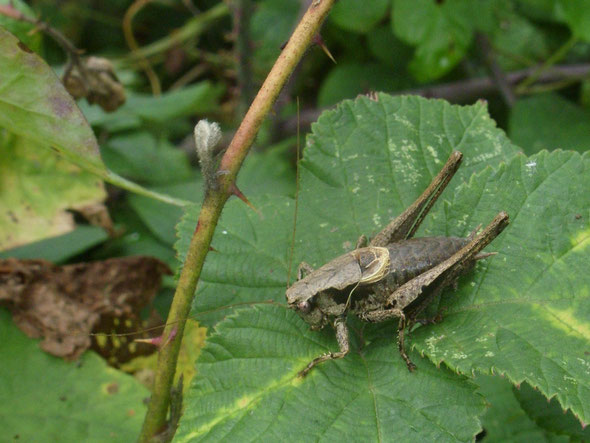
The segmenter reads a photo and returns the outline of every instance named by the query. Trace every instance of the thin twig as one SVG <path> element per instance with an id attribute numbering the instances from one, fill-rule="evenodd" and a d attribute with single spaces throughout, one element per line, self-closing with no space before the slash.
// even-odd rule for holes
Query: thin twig
<path id="1" fill-rule="evenodd" d="M 234 49 L 237 61 L 236 68 L 237 66 L 238 95 L 239 93 L 237 115 L 242 118 L 253 98 L 255 92 L 252 74 L 251 60 L 252 58 L 252 42 L 250 36 L 250 23 L 254 8 L 252 0 L 238 0 L 233 3 L 234 29 L 235 42 Z"/>
<path id="2" fill-rule="evenodd" d="M 549 70 L 566 55 L 579 40 L 576 36 L 572 36 L 553 54 L 540 66 L 535 68 L 535 70 L 516 87 L 516 91 L 518 94 L 522 94 L 526 93 L 527 88 L 537 82 L 541 77 L 544 74 Z"/>
<path id="3" fill-rule="evenodd" d="M 223 207 L 230 195 L 240 168 L 252 144 L 263 121 L 271 109 L 281 89 L 309 46 L 332 6 L 335 0 L 314 0 L 291 37 L 288 44 L 278 58 L 254 100 L 223 157 L 220 164 L 219 187 L 211 190 L 206 194 L 178 283 L 167 321 L 168 325 L 178 320 L 176 338 L 160 349 L 152 395 L 139 440 L 141 442 L 147 442 L 158 433 L 166 430 L 166 419 L 170 401 L 171 389 L 185 323 L 184 319 L 188 316 L 201 270 Z M 165 328 L 162 338 L 164 343 L 174 328 L 170 325 Z"/>
<path id="4" fill-rule="evenodd" d="M 2 15 L 16 20 L 32 24 L 38 29 L 54 40 L 66 53 L 69 61 L 64 72 L 64 78 L 66 78 L 74 66 L 79 70 L 82 79 L 85 79 L 87 75 L 85 66 L 81 61 L 80 55 L 84 52 L 79 49 L 63 34 L 58 30 L 52 27 L 47 23 L 39 19 L 29 17 L 9 4 L 10 5 L 0 5 L 0 15 Z"/>
<path id="5" fill-rule="evenodd" d="M 456 103 L 469 102 L 496 92 L 498 87 L 497 83 L 490 77 L 481 77 L 424 87 L 393 92 L 394 95 L 417 95 L 429 98 L 441 98 Z M 567 86 L 574 82 L 580 81 L 590 76 L 590 64 L 553 66 L 539 76 L 535 85 L 538 89 L 542 85 L 550 84 L 554 86 L 561 85 Z M 313 123 L 325 109 L 306 109 L 299 114 L 299 121 L 302 127 L 306 127 Z M 506 79 L 510 85 L 514 85 L 535 72 L 537 68 L 529 68 L 522 70 L 506 73 Z M 298 118 L 293 117 L 283 123 L 281 130 L 286 133 L 292 134 L 296 131 Z"/>
<path id="6" fill-rule="evenodd" d="M 129 7 L 125 13 L 123 20 L 123 31 L 126 42 L 132 53 L 137 53 L 139 50 L 139 46 L 133 33 L 132 21 L 136 14 L 145 6 L 153 0 L 135 0 Z M 161 85 L 158 77 L 151 65 L 150 61 L 145 57 L 138 56 L 139 64 L 144 71 L 150 83 L 153 95 L 158 96 L 161 94 Z"/>
<path id="7" fill-rule="evenodd" d="M 478 46 L 483 56 L 485 62 L 506 104 L 510 107 L 514 105 L 516 98 L 511 86 L 507 79 L 505 72 L 502 69 L 497 62 L 495 53 L 486 35 L 482 33 L 477 33 L 476 40 Z"/>
<path id="8" fill-rule="evenodd" d="M 117 63 L 126 64 L 132 64 L 144 58 L 149 58 L 164 53 L 174 46 L 178 46 L 190 39 L 197 36 L 216 23 L 222 18 L 229 14 L 229 8 L 226 3 L 221 2 L 208 10 L 203 12 L 187 21 L 181 28 L 165 37 L 152 43 L 148 44 L 129 54 L 126 57 L 116 60 Z"/>

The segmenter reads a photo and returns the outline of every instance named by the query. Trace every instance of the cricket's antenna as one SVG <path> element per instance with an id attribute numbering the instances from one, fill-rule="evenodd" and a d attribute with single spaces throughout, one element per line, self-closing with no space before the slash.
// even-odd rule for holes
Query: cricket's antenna
<path id="1" fill-rule="evenodd" d="M 295 204 L 293 220 L 293 227 L 291 243 L 288 264 L 288 270 L 287 281 L 286 286 L 289 287 L 290 283 L 291 274 L 296 234 L 296 226 L 298 210 L 299 188 L 299 173 L 300 145 L 300 109 L 299 98 L 298 96 L 296 101 L 297 113 L 297 136 L 296 145 L 296 179 L 295 200 Z"/>

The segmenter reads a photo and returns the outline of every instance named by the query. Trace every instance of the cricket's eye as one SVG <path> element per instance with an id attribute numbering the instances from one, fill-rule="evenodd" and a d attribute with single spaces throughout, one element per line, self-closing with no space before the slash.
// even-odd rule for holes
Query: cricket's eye
<path id="1" fill-rule="evenodd" d="M 311 305 L 308 301 L 304 301 L 297 304 L 297 306 L 298 310 L 303 311 L 301 312 L 308 313 L 311 309 Z"/>

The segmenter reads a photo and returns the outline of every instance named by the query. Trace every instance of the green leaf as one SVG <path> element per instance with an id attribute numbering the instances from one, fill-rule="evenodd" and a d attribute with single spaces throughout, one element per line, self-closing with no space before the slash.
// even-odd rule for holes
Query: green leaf
<path id="1" fill-rule="evenodd" d="M 253 55 L 254 59 L 252 67 L 258 75 L 266 75 L 281 51 L 281 46 L 287 42 L 293 29 L 297 22 L 297 16 L 301 8 L 301 3 L 297 0 L 263 0 L 258 2 L 250 23 L 251 32 L 255 50 Z"/>
<path id="2" fill-rule="evenodd" d="M 487 443 L 524 442 L 530 441 L 539 442 L 558 442 L 567 443 L 569 439 L 552 434 L 536 424 L 522 408 L 519 402 L 515 397 L 514 388 L 508 380 L 497 376 L 478 375 L 474 381 L 478 384 L 480 393 L 484 396 L 489 406 L 481 420 L 485 433 L 483 441 Z M 537 400 L 547 403 L 545 398 L 540 396 Z"/>
<path id="3" fill-rule="evenodd" d="M 176 236 L 175 227 L 183 213 L 183 208 L 169 205 L 154 199 L 138 195 L 129 195 L 129 202 L 130 205 L 142 221 L 159 240 L 169 245 L 173 244 Z M 184 199 L 195 202 L 202 198 L 202 180 L 200 174 L 189 181 L 154 187 L 153 190 L 164 193 L 171 196 Z"/>
<path id="4" fill-rule="evenodd" d="M 72 231 L 75 226 L 74 219 L 70 211 L 101 203 L 107 197 L 101 180 L 92 174 L 82 170 L 50 150 L 46 149 L 33 139 L 16 136 L 0 129 L 0 206 L 7 209 L 0 212 L 0 249 L 7 249 Z"/>
<path id="5" fill-rule="evenodd" d="M 334 5 L 329 18 L 334 21 L 340 28 L 359 33 L 366 33 L 382 20 L 390 7 L 390 0 L 376 0 L 361 3 L 355 0 L 341 0 Z"/>
<path id="6" fill-rule="evenodd" d="M 438 172 L 446 157 L 454 150 L 464 151 L 466 158 L 453 183 L 459 183 L 474 172 L 514 154 L 517 150 L 489 117 L 483 102 L 467 107 L 453 106 L 441 100 L 428 100 L 417 97 L 391 97 L 381 93 L 377 102 L 364 98 L 344 102 L 334 110 L 323 114 L 308 138 L 301 169 L 300 206 L 292 278 L 298 265 L 303 259 L 316 267 L 351 249 L 361 234 L 373 235 L 391 218 L 398 214 L 418 196 Z M 212 243 L 215 250 L 209 255 L 204 267 L 193 311 L 199 315 L 199 321 L 209 325 L 231 311 L 223 307 L 271 299 L 283 302 L 291 244 L 293 220 L 293 200 L 273 197 L 249 195 L 260 215 L 238 201 L 230 201 L 225 207 Z M 178 227 L 179 237 L 176 247 L 179 257 L 184 257 L 196 225 L 199 207 L 190 207 Z"/>
<path id="7" fill-rule="evenodd" d="M 88 352 L 76 363 L 68 363 L 42 352 L 35 341 L 28 338 L 13 325 L 9 314 L 0 308 L 0 335 L 2 342 L 0 349 L 0 380 L 0 426 L 5 439 L 13 441 L 40 442 L 52 441 L 69 442 L 129 442 L 137 438 L 146 408 L 142 400 L 150 394 L 141 384 L 127 375 L 108 367 L 105 362 L 92 352 Z"/>
<path id="8" fill-rule="evenodd" d="M 367 33 L 367 46 L 372 56 L 373 56 L 383 64 L 391 68 L 390 75 L 396 75 L 405 80 L 402 87 L 410 87 L 411 83 L 405 68 L 414 50 L 395 36 L 389 25 L 383 25 Z"/>
<path id="9" fill-rule="evenodd" d="M 512 220 L 510 227 L 488 248 L 499 253 L 479 264 L 477 271 L 464 278 L 459 291 L 442 298 L 440 309 L 444 310 L 444 323 L 415 330 L 412 339 L 413 344 L 435 362 L 443 361 L 458 372 L 467 373 L 477 370 L 486 373 L 492 370 L 504 374 L 514 383 L 528 382 L 548 397 L 556 396 L 563 408 L 570 408 L 581 421 L 589 422 L 590 382 L 588 375 L 590 363 L 584 352 L 590 344 L 589 303 L 590 276 L 586 271 L 589 255 L 589 240 L 590 196 L 586 191 L 590 183 L 590 155 L 558 151 L 550 154 L 544 151 L 532 157 L 518 156 L 495 171 L 489 169 L 474 177 L 465 185 L 458 187 L 451 202 L 444 208 L 439 207 L 430 217 L 438 222 L 430 229 L 433 234 L 463 235 L 480 222 L 486 223 L 500 209 L 507 211 Z"/>
<path id="10" fill-rule="evenodd" d="M 586 427 L 583 428 L 580 422 L 576 420 L 571 411 L 563 411 L 559 404 L 554 398 L 549 401 L 525 382 L 519 389 L 514 389 L 514 394 L 523 409 L 533 421 L 537 423 L 539 427 L 548 431 L 559 435 L 566 436 L 574 440 L 587 441 L 590 439 L 590 429 Z"/>
<path id="11" fill-rule="evenodd" d="M 82 225 L 75 228 L 72 232 L 62 235 L 50 238 L 15 248 L 0 252 L 0 258 L 39 259 L 44 259 L 58 264 L 63 263 L 69 259 L 103 242 L 108 238 L 108 234 L 102 228 L 95 226 Z"/>
<path id="12" fill-rule="evenodd" d="M 40 146 L 54 149 L 71 161 L 87 170 L 101 175 L 105 174 L 105 168 L 100 158 L 98 146 L 94 134 L 70 95 L 65 89 L 50 67 L 37 55 L 24 46 L 10 33 L 0 27 L 0 102 L 0 126 L 13 133 L 33 141 Z"/>
<path id="13" fill-rule="evenodd" d="M 29 48 L 38 53 L 41 49 L 42 35 L 40 32 L 33 32 L 35 25 L 8 17 L 4 15 L 0 15 L 0 25 L 16 36 Z M 31 18 L 35 18 L 35 15 L 31 8 L 22 0 L 0 0 L 0 5 L 11 5 L 18 11 Z"/>
<path id="14" fill-rule="evenodd" d="M 471 440 L 480 429 L 476 418 L 483 411 L 468 382 L 413 356 L 420 369 L 414 374 L 409 374 L 395 347 L 395 321 L 371 326 L 351 319 L 352 351 L 345 359 L 322 364 L 301 382 L 294 377 L 314 356 L 338 349 L 332 330 L 312 331 L 294 313 L 284 308 L 284 295 L 289 264 L 293 201 L 279 196 L 251 197 L 260 214 L 254 212 L 238 201 L 230 201 L 224 209 L 203 272 L 192 314 L 201 322 L 210 325 L 220 320 L 198 364 L 198 377 L 186 401 L 186 409 L 178 436 L 179 441 L 201 438 L 214 440 L 270 437 L 331 439 L 372 440 L 392 435 L 401 440 Z M 465 165 L 452 183 L 457 186 L 470 175 L 513 155 L 517 151 L 489 117 L 483 103 L 468 107 L 452 106 L 445 102 L 414 97 L 390 97 L 382 93 L 375 102 L 364 97 L 346 102 L 321 116 L 308 139 L 301 167 L 300 207 L 292 269 L 303 259 L 317 266 L 353 248 L 360 233 L 371 235 L 416 198 L 436 174 L 451 151 L 458 148 L 465 153 Z M 179 226 L 178 255 L 184 256 L 196 222 L 196 208 L 190 208 Z"/>
<path id="15" fill-rule="evenodd" d="M 95 136 L 77 105 L 48 65 L 10 33 L 0 27 L 0 99 L 0 128 L 30 140 L 40 147 L 57 151 L 63 157 L 85 170 L 119 186 L 137 193 L 148 194 L 147 190 L 107 170 L 102 161 Z M 154 104 L 148 100 L 137 102 L 135 107 L 147 107 L 138 112 L 150 121 L 157 122 L 162 113 L 168 117 L 180 108 L 194 105 L 195 95 L 199 96 L 197 102 L 206 107 L 207 98 L 211 98 L 211 90 L 204 84 L 198 94 L 187 94 L 188 98 L 183 96 L 182 91 L 171 94 L 159 102 L 161 109 L 148 108 Z M 187 202 L 176 201 L 165 196 L 151 193 L 152 197 L 181 206 Z"/>
<path id="16" fill-rule="evenodd" d="M 390 92 L 394 91 L 404 84 L 404 80 L 394 75 L 391 69 L 383 65 L 376 63 L 355 63 L 352 62 L 339 64 L 331 70 L 322 84 L 318 94 L 318 108 L 327 108 L 347 98 L 353 98 L 360 94 L 365 94 L 372 91 L 381 91 Z"/>
<path id="17" fill-rule="evenodd" d="M 544 149 L 552 150 L 557 149 L 572 149 L 582 152 L 590 150 L 590 111 L 579 106 L 567 100 L 556 94 L 544 94 L 518 100 L 510 112 L 509 131 L 511 137 L 526 153 L 531 154 Z"/>
<path id="18" fill-rule="evenodd" d="M 240 189 L 247 195 L 257 195 L 263 193 L 286 195 L 294 195 L 295 174 L 291 165 L 288 160 L 289 153 L 292 147 L 293 141 L 288 139 L 287 141 L 269 148 L 263 153 L 254 152 L 247 157 L 241 169 L 238 181 Z M 137 213 L 143 222 L 159 240 L 171 245 L 175 242 L 176 233 L 175 228 L 183 213 L 183 209 L 179 207 L 174 207 L 153 199 L 137 195 L 131 195 L 129 199 L 130 205 Z M 152 189 L 172 196 L 195 202 L 201 202 L 203 192 L 201 175 L 197 175 L 189 181 L 160 186 Z M 199 206 L 193 208 L 195 218 L 198 214 Z"/>
<path id="19" fill-rule="evenodd" d="M 191 175 L 191 169 L 186 153 L 169 143 L 165 138 L 158 139 L 147 131 L 137 131 L 112 137 L 101 148 L 101 154 L 107 166 L 113 171 L 118 174 L 137 181 L 153 184 L 163 184 L 187 180 Z"/>
<path id="20" fill-rule="evenodd" d="M 410 67 L 415 77 L 422 82 L 438 78 L 451 70 L 464 56 L 471 42 L 474 23 L 478 17 L 477 7 L 471 2 L 463 0 L 447 0 L 443 2 L 437 2 L 430 0 L 394 0 L 392 25 L 395 33 L 399 38 L 416 47 L 416 51 Z"/>
<path id="21" fill-rule="evenodd" d="M 565 21 L 571 29 L 574 35 L 590 43 L 590 4 L 584 0 L 557 0 L 556 5 L 557 15 Z"/>
<path id="22" fill-rule="evenodd" d="M 381 94 L 377 102 L 364 98 L 342 104 L 333 111 L 324 113 L 313 127 L 301 166 L 301 188 L 294 264 L 304 260 L 316 267 L 353 248 L 359 234 L 374 235 L 385 223 L 406 208 L 429 183 L 453 148 L 465 153 L 465 163 L 443 195 L 450 203 L 438 203 L 423 225 L 420 235 L 465 235 L 503 209 L 511 215 L 512 223 L 489 249 L 499 254 L 479 263 L 476 269 L 460 280 L 458 292 L 445 294 L 440 303 L 445 320 L 439 324 L 416 329 L 410 337 L 410 343 L 436 363 L 443 362 L 460 373 L 499 371 L 515 384 L 526 380 L 547 396 L 556 396 L 563 408 L 570 408 L 583 423 L 588 421 L 590 398 L 587 356 L 583 353 L 590 345 L 588 318 L 590 275 L 586 271 L 588 260 L 588 221 L 590 217 L 590 156 L 569 152 L 544 152 L 530 158 L 520 155 L 495 170 L 488 167 L 512 156 L 517 151 L 490 120 L 482 103 L 467 108 L 411 97 L 389 97 Z M 206 312 L 208 322 L 232 311 L 223 306 L 260 302 L 270 299 L 283 303 L 284 281 L 288 261 L 288 215 L 282 213 L 293 205 L 269 200 L 260 205 L 261 215 L 251 215 L 241 206 L 228 206 L 213 243 L 217 251 L 209 255 L 193 313 Z M 365 348 L 353 347 L 352 354 L 369 352 L 375 337 L 393 336 L 393 324 L 364 327 Z M 335 375 L 351 364 L 349 359 L 326 363 L 318 372 Z M 195 222 L 180 226 L 181 238 L 189 239 Z M 329 330 L 327 350 L 337 347 Z M 320 396 L 327 382 L 314 389 Z M 396 354 L 392 337 L 389 351 Z M 231 351 L 223 359 L 231 362 Z M 251 342 L 263 339 L 257 335 Z"/>
<path id="23" fill-rule="evenodd" d="M 491 42 L 495 52 L 497 61 L 504 70 L 508 71 L 527 68 L 531 65 L 538 63 L 542 63 L 550 54 L 548 40 L 542 29 L 511 9 L 501 10 L 495 12 L 496 19 L 492 28 L 489 33 Z"/>
<path id="24" fill-rule="evenodd" d="M 81 107 L 90 124 L 114 132 L 138 128 L 144 125 L 146 129 L 153 129 L 153 125 L 164 125 L 173 123 L 177 119 L 189 116 L 203 114 L 217 109 L 219 100 L 225 89 L 220 85 L 215 85 L 207 81 L 202 82 L 156 96 L 141 94 L 128 94 L 127 101 L 115 113 L 107 113 L 98 107 L 81 103 Z"/>
<path id="25" fill-rule="evenodd" d="M 411 375 L 395 351 L 395 346 L 389 334 L 374 339 L 362 353 L 354 353 L 337 365 L 325 365 L 302 380 L 296 378 L 296 373 L 312 358 L 334 347 L 331 335 L 313 332 L 292 312 L 281 306 L 268 305 L 243 311 L 219 324 L 214 335 L 210 337 L 199 359 L 197 379 L 185 397 L 185 410 L 175 438 L 177 442 L 205 440 L 214 441 L 311 441 L 379 441 L 395 439 L 401 441 L 471 441 L 480 428 L 477 418 L 484 408 L 482 398 L 474 394 L 475 387 L 464 378 L 427 364 Z"/>

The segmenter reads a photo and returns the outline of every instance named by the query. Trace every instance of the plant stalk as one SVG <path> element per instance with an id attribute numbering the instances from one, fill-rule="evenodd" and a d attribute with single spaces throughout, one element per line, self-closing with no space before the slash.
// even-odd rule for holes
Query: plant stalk
<path id="1" fill-rule="evenodd" d="M 170 399 L 172 384 L 185 323 L 191 307 L 197 283 L 219 218 L 223 207 L 230 195 L 239 170 L 251 146 L 262 123 L 289 77 L 305 53 L 332 6 L 336 0 L 314 0 L 292 34 L 260 89 L 221 160 L 219 180 L 220 184 L 219 189 L 209 189 L 205 197 L 179 280 L 161 341 L 167 344 L 160 349 L 152 395 L 141 433 L 138 442 L 148 442 L 159 433 L 166 430 L 166 422 Z M 173 331 L 176 338 L 168 339 Z"/>

